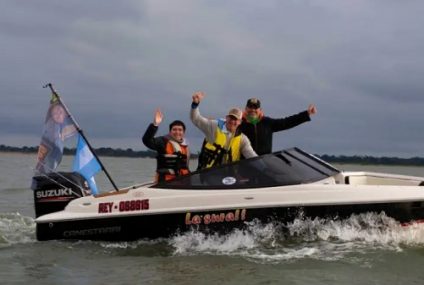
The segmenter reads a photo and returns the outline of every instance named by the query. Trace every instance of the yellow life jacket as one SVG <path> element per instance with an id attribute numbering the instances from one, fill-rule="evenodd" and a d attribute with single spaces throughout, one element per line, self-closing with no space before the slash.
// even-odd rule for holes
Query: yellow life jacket
<path id="1" fill-rule="evenodd" d="M 211 143 L 204 140 L 199 158 L 198 170 L 211 167 L 233 162 L 240 160 L 241 154 L 240 148 L 241 138 L 241 132 L 237 131 L 235 135 L 231 139 L 227 147 L 227 138 L 226 133 L 223 132 L 222 128 L 219 123 L 215 132 L 215 141 Z"/>

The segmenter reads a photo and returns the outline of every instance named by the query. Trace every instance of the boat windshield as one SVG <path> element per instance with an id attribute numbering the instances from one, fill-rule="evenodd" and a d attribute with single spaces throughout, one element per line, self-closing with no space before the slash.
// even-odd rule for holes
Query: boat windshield
<path id="1" fill-rule="evenodd" d="M 249 159 L 243 160 L 230 164 L 194 172 L 189 175 L 180 177 L 174 180 L 167 182 L 159 183 L 152 186 L 154 188 L 191 189 L 237 189 L 269 187 L 310 183 L 321 180 L 334 175 L 340 171 L 322 160 L 297 148 L 293 148 Z"/>

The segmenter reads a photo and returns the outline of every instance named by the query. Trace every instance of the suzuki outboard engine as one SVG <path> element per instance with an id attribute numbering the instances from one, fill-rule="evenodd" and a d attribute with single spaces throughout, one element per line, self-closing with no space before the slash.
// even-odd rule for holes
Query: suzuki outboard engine
<path id="1" fill-rule="evenodd" d="M 51 173 L 46 175 L 33 177 L 32 182 L 31 189 L 34 190 L 34 194 L 35 214 L 36 218 L 42 215 L 58 211 L 63 210 L 70 201 L 77 198 L 85 196 L 90 192 L 86 181 L 83 176 L 76 172 L 60 172 L 56 173 Z"/>

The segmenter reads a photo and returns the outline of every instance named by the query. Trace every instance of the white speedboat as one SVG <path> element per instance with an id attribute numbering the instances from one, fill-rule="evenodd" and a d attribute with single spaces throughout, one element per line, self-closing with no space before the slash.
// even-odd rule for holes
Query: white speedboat
<path id="1" fill-rule="evenodd" d="M 365 172 L 342 172 L 329 164 L 297 148 L 295 148 L 193 173 L 187 176 L 180 177 L 170 182 L 158 184 L 148 183 L 94 196 L 85 194 L 84 180 L 77 174 L 56 173 L 46 177 L 34 177 L 33 185 L 36 213 L 37 240 L 64 239 L 116 240 L 134 240 L 142 238 L 166 237 L 193 229 L 201 231 L 226 232 L 236 228 L 246 227 L 248 222 L 256 220 L 265 222 L 276 221 L 287 223 L 299 217 L 344 219 L 354 214 L 370 212 L 383 213 L 404 224 L 424 221 L 424 177 Z"/>

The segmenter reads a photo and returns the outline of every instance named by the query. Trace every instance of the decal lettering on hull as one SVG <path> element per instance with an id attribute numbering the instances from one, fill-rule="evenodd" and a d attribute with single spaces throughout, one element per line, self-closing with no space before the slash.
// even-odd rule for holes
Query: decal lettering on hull
<path id="1" fill-rule="evenodd" d="M 191 212 L 186 213 L 185 220 L 185 225 L 197 225 L 202 224 L 207 225 L 215 223 L 224 223 L 240 221 L 244 221 L 246 218 L 247 209 L 235 209 L 237 210 L 217 213 L 196 214 L 193 216 Z"/>
<path id="2" fill-rule="evenodd" d="M 64 231 L 62 235 L 66 238 L 68 238 L 80 236 L 86 236 L 104 234 L 109 234 L 118 233 L 122 230 L 120 226 L 116 226 L 114 227 L 94 228 L 90 229 L 74 230 Z"/>

